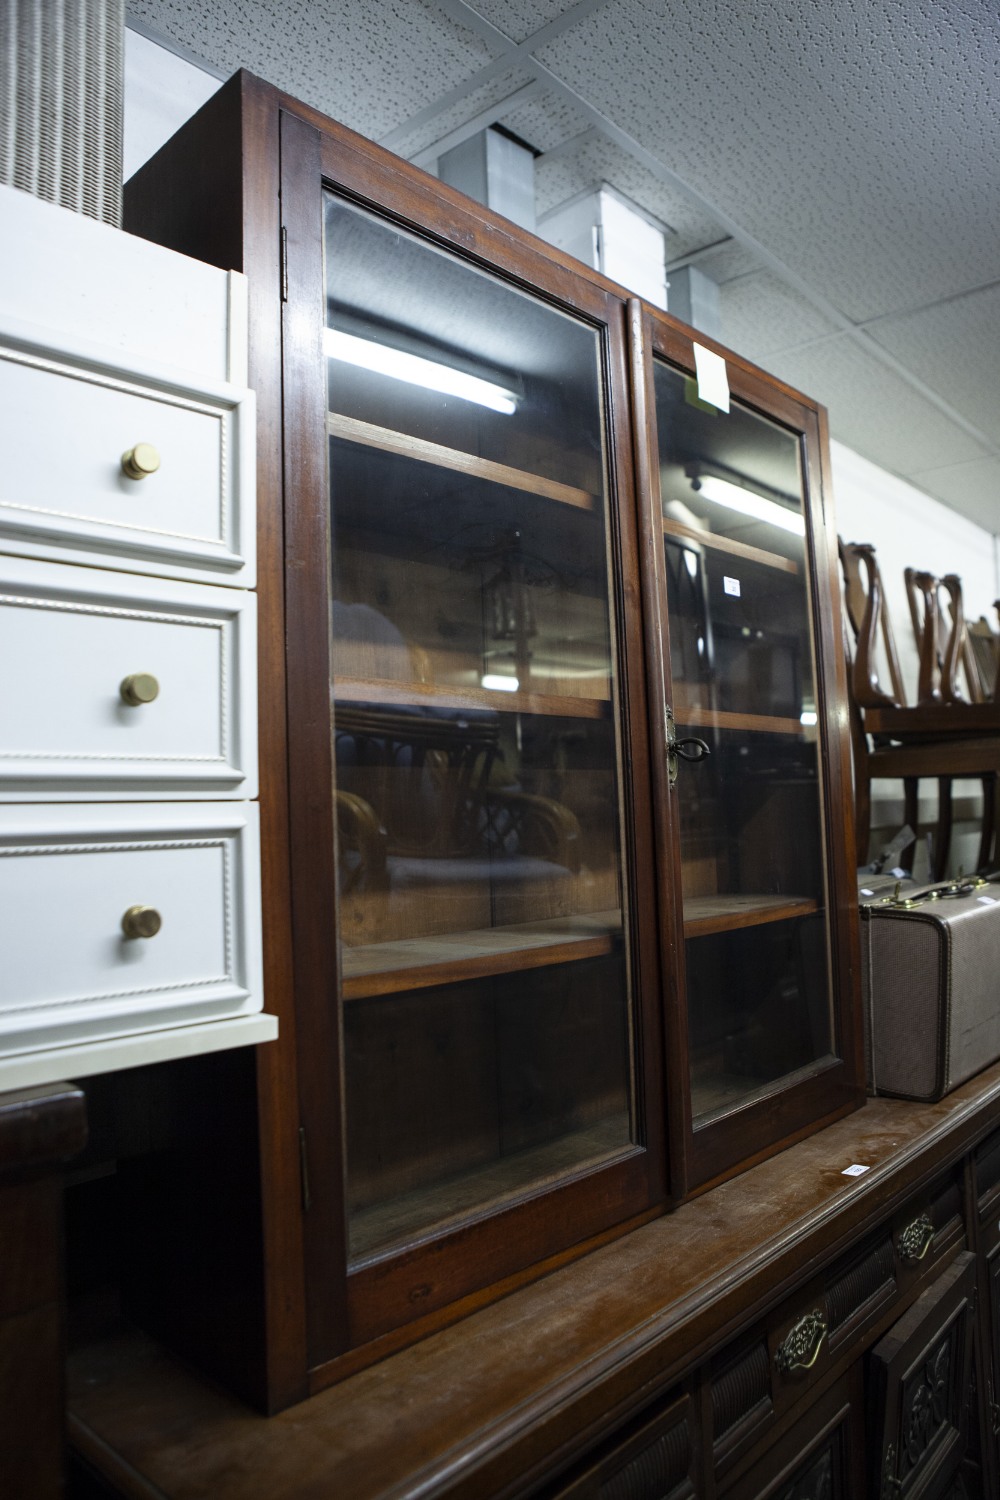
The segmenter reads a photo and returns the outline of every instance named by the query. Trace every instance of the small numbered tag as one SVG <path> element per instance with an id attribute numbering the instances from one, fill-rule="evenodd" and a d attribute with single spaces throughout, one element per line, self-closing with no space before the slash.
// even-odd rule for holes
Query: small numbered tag
<path id="1" fill-rule="evenodd" d="M 866 1173 L 871 1169 L 868 1166 L 860 1164 L 854 1164 L 843 1170 L 842 1174 L 851 1177 L 858 1177 Z"/>
<path id="2" fill-rule="evenodd" d="M 728 576 L 724 576 L 723 581 L 724 592 L 735 597 L 740 597 L 741 593 L 741 586 L 739 580 Z"/>

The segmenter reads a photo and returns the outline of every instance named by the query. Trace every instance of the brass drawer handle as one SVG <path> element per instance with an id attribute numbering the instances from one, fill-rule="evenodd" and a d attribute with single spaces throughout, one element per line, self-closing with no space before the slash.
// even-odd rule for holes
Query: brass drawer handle
<path id="1" fill-rule="evenodd" d="M 913 1263 L 921 1261 L 927 1254 L 935 1233 L 933 1224 L 928 1214 L 924 1213 L 903 1229 L 897 1240 L 897 1250 L 901 1259 Z"/>
<path id="2" fill-rule="evenodd" d="M 124 702 L 130 706 L 140 706 L 154 701 L 159 693 L 159 683 L 154 675 L 147 673 L 137 673 L 126 676 L 121 682 L 119 691 Z"/>
<path id="3" fill-rule="evenodd" d="M 827 1332 L 827 1323 L 819 1310 L 807 1314 L 794 1325 L 775 1352 L 775 1364 L 779 1372 L 783 1375 L 812 1368 L 815 1364 Z"/>
<path id="4" fill-rule="evenodd" d="M 162 925 L 161 914 L 154 908 L 142 905 L 134 905 L 123 914 L 121 925 L 125 936 L 130 939 L 150 939 L 158 934 Z"/>
<path id="5" fill-rule="evenodd" d="M 121 468 L 126 477 L 138 481 L 143 479 L 154 473 L 160 468 L 161 460 L 157 449 L 149 443 L 140 442 L 124 452 L 121 457 Z"/>

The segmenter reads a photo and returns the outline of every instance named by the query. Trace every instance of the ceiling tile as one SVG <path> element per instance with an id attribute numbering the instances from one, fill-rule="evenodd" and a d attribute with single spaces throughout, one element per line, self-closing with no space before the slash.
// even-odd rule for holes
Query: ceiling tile
<path id="1" fill-rule="evenodd" d="M 868 330 L 871 336 L 903 362 L 919 378 L 955 406 L 993 442 L 1000 444 L 1000 284 L 925 309 L 879 323 Z"/>
<path id="2" fill-rule="evenodd" d="M 397 155 L 410 158 L 444 140 L 448 135 L 493 106 L 498 105 L 517 90 L 534 81 L 530 73 L 522 69 L 508 71 L 489 79 L 478 88 L 464 95 L 460 100 L 423 121 L 418 128 L 393 137 L 392 149 Z M 506 126 L 508 122 L 505 111 L 498 110 L 498 116 Z"/>
<path id="3" fill-rule="evenodd" d="M 766 355 L 793 348 L 805 342 L 837 332 L 836 325 L 819 313 L 812 304 L 769 272 L 759 270 L 724 283 L 720 288 L 721 340 L 735 351 L 760 364 Z M 715 265 L 713 260 L 706 263 L 704 269 L 713 275 Z"/>
<path id="4" fill-rule="evenodd" d="M 963 515 L 974 521 L 995 535 L 1000 532 L 1000 457 L 992 457 L 962 464 L 916 472 L 909 476 L 915 484 Z"/>
<path id="5" fill-rule="evenodd" d="M 771 355 L 760 361 L 766 369 L 829 407 L 831 435 L 866 457 L 898 474 L 912 478 L 917 471 L 984 457 L 984 448 L 871 354 L 862 349 L 846 334 L 798 350 Z"/>
<path id="6" fill-rule="evenodd" d="M 761 269 L 760 261 L 751 250 L 739 242 L 726 236 L 720 231 L 717 237 L 717 247 L 711 249 L 707 255 L 699 257 L 695 263 L 720 285 L 737 278 L 751 274 Z"/>
<path id="7" fill-rule="evenodd" d="M 424 0 L 382 0 L 376 5 L 310 0 L 128 0 L 129 16 L 147 24 L 228 75 L 242 66 L 363 134 L 378 139 L 491 61 L 493 54 L 484 41 Z"/>
<path id="8" fill-rule="evenodd" d="M 474 0 L 476 11 L 513 41 L 522 42 L 542 27 L 574 7 L 578 0 Z"/>
<path id="9" fill-rule="evenodd" d="M 589 122 L 586 116 L 568 101 L 554 94 L 545 94 L 529 101 L 504 119 L 504 125 L 541 153 L 550 151 L 575 138 L 588 128 Z"/>
<path id="10" fill-rule="evenodd" d="M 667 166 L 853 320 L 864 320 L 1000 277 L 998 218 L 1000 111 L 985 103 L 996 97 L 1000 52 L 995 0 L 802 0 L 793 8 L 779 0 L 736 6 L 727 0 L 615 0 L 541 49 L 538 56 L 559 78 L 645 145 Z"/>

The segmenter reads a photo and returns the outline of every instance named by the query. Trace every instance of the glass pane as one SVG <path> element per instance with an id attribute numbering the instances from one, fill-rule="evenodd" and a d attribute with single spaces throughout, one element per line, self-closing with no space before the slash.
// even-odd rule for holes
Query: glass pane
<path id="1" fill-rule="evenodd" d="M 826 885 L 808 572 L 805 549 L 799 438 L 735 402 L 729 415 L 699 402 L 693 382 L 656 360 L 655 380 L 673 700 L 677 738 L 700 739 L 708 753 L 698 760 L 680 759 L 675 795 L 679 798 L 692 1101 L 696 1124 L 808 1075 L 833 1049 L 830 973 L 825 917 Z"/>
<path id="2" fill-rule="evenodd" d="M 326 202 L 327 350 L 333 563 L 332 619 L 350 1252 L 354 1261 L 612 1158 L 635 1140 L 630 986 L 623 920 L 621 778 L 603 431 L 601 351 L 598 332 L 329 194 Z"/>

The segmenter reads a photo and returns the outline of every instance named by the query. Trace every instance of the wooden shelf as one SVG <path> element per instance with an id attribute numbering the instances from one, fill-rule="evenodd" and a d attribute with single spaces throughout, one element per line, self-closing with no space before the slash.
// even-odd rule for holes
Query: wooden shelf
<path id="1" fill-rule="evenodd" d="M 465 452 L 336 413 L 328 413 L 327 428 L 329 435 L 404 457 L 475 477 L 592 512 L 598 508 L 598 497 L 588 491 Z"/>
<path id="2" fill-rule="evenodd" d="M 806 916 L 819 911 L 819 903 L 814 898 L 761 895 L 721 895 L 687 898 L 684 903 L 684 938 L 693 938 Z"/>
<path id="3" fill-rule="evenodd" d="M 610 711 L 610 698 L 580 697 L 569 695 L 520 691 L 512 693 L 473 687 L 453 687 L 409 681 L 334 676 L 334 702 L 388 704 L 403 706 L 423 706 L 452 709 L 485 710 L 575 718 L 606 718 Z"/>
<path id="4" fill-rule="evenodd" d="M 621 939 L 621 917 L 619 911 L 607 911 L 508 926 L 406 939 L 342 948 L 342 993 L 346 1002 L 590 958 L 608 954 Z"/>
<path id="5" fill-rule="evenodd" d="M 792 574 L 797 574 L 801 571 L 798 562 L 780 555 L 720 535 L 664 518 L 662 523 L 664 534 L 678 538 L 693 540 L 706 547 Z"/>
<path id="6" fill-rule="evenodd" d="M 790 735 L 805 739 L 804 727 L 799 719 L 741 713 L 709 709 L 696 705 L 675 705 L 675 720 L 678 728 L 702 727 Z"/>
<path id="7" fill-rule="evenodd" d="M 521 1192 L 536 1191 L 578 1171 L 594 1169 L 632 1146 L 627 1111 L 585 1128 L 569 1131 L 555 1139 L 468 1170 L 445 1181 L 419 1188 L 351 1214 L 349 1230 L 349 1256 L 355 1263 L 432 1229 L 440 1234 L 470 1213 L 499 1203 Z"/>

